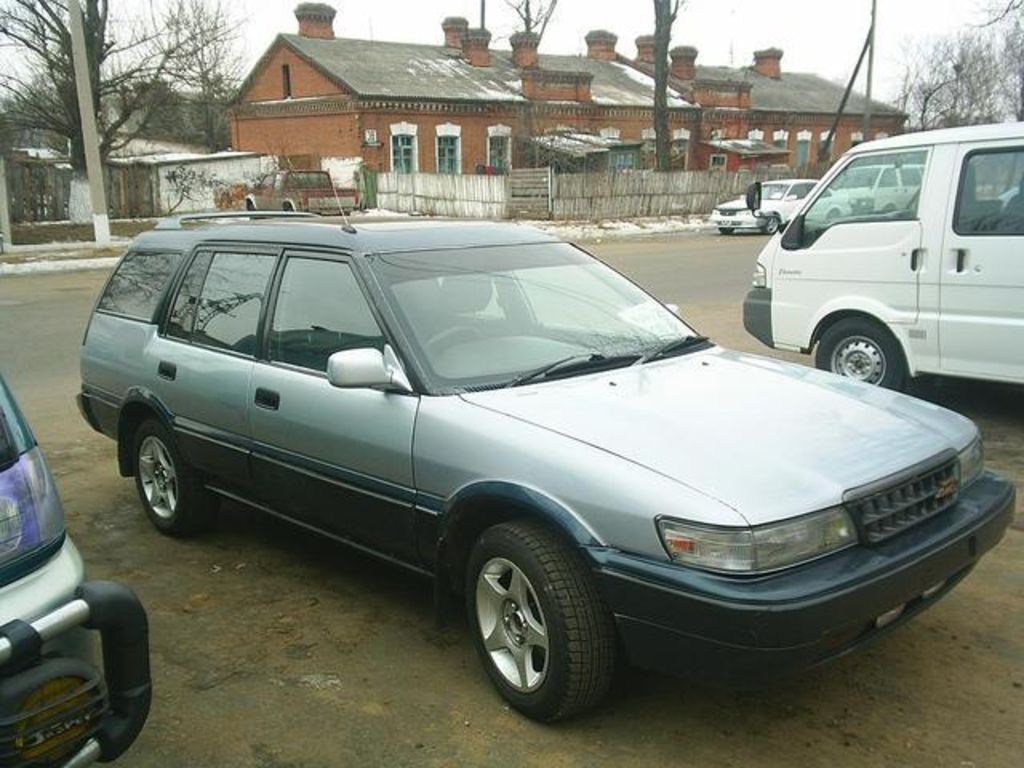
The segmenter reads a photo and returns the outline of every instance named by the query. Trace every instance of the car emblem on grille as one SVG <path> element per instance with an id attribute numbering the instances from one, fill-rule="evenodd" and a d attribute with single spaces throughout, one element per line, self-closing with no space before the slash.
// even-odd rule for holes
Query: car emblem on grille
<path id="1" fill-rule="evenodd" d="M 951 477 L 942 481 L 936 491 L 934 496 L 935 500 L 940 502 L 956 495 L 958 488 L 958 483 L 956 477 Z"/>

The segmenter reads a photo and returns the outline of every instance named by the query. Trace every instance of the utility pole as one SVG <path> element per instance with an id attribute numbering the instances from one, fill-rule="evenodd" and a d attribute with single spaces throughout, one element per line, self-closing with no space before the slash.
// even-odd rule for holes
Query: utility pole
<path id="1" fill-rule="evenodd" d="M 486 0 L 481 0 L 480 5 L 480 29 L 486 29 L 485 21 L 486 5 Z"/>
<path id="2" fill-rule="evenodd" d="M 68 4 L 75 78 L 83 138 L 87 175 L 89 180 L 91 204 L 93 210 L 94 240 L 99 245 L 110 245 L 110 230 L 101 160 L 91 79 L 89 73 L 83 21 L 80 0 L 70 0 Z"/>
<path id="3" fill-rule="evenodd" d="M 5 247 L 12 244 L 12 236 L 9 212 L 9 203 L 7 191 L 6 166 L 4 157 L 0 154 L 0 253 L 2 253 Z"/>
<path id="4" fill-rule="evenodd" d="M 871 22 L 869 32 L 869 47 L 866 92 L 866 104 L 864 112 L 862 133 L 863 132 L 863 141 L 870 141 L 870 136 L 872 113 L 872 100 L 873 66 L 875 51 L 875 42 L 877 10 L 877 0 L 871 0 Z"/>

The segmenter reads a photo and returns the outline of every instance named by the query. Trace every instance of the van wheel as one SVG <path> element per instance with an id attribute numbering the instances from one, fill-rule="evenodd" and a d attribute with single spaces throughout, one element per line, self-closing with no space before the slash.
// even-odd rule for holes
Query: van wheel
<path id="1" fill-rule="evenodd" d="M 725 235 L 729 235 L 733 233 L 733 228 L 725 227 L 719 227 L 718 230 L 721 234 Z"/>
<path id="2" fill-rule="evenodd" d="M 290 202 L 284 202 L 282 206 L 282 210 L 286 212 L 295 212 L 295 206 Z"/>
<path id="3" fill-rule="evenodd" d="M 151 523 L 162 533 L 177 537 L 190 536 L 208 527 L 213 515 L 216 503 L 212 495 L 204 489 L 193 472 L 182 460 L 172 436 L 162 423 L 151 418 L 141 425 L 134 436 L 135 477 L 138 494 Z"/>
<path id="4" fill-rule="evenodd" d="M 870 384 L 901 391 L 906 384 L 907 372 L 905 357 L 899 344 L 889 331 L 877 322 L 864 318 L 857 317 L 840 320 L 823 333 L 815 353 L 815 363 L 818 368 Z"/>
<path id="5" fill-rule="evenodd" d="M 614 673 L 615 637 L 611 615 L 603 605 L 592 578 L 579 553 L 540 524 L 521 520 L 493 526 L 482 534 L 472 550 L 466 580 L 466 603 L 474 645 L 493 684 L 510 705 L 532 719 L 549 723 L 595 707 L 606 694 Z"/>
<path id="6" fill-rule="evenodd" d="M 780 222 L 777 216 L 772 215 L 767 217 L 765 222 L 761 228 L 762 233 L 773 235 L 780 229 Z"/>
<path id="7" fill-rule="evenodd" d="M 247 211 L 253 211 L 257 208 L 254 203 L 250 198 L 245 201 L 245 207 Z"/>

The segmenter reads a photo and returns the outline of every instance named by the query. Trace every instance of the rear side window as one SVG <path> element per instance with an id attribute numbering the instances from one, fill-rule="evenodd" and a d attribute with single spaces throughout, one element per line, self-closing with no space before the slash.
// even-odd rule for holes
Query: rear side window
<path id="1" fill-rule="evenodd" d="M 215 253 L 212 258 L 200 295 L 193 322 L 192 341 L 198 344 L 248 355 L 255 355 L 258 326 L 268 283 L 276 262 L 276 256 L 266 254 L 236 253 Z"/>
<path id="2" fill-rule="evenodd" d="M 205 252 L 197 255 L 188 269 L 177 294 L 166 328 L 166 335 L 188 340 L 191 336 L 200 294 L 210 263 L 211 253 Z"/>
<path id="3" fill-rule="evenodd" d="M 1015 148 L 1002 151 L 973 153 L 967 157 L 964 164 L 958 195 L 954 230 L 961 235 L 1024 235 L 1024 148 Z"/>
<path id="4" fill-rule="evenodd" d="M 181 259 L 181 253 L 130 251 L 124 256 L 108 283 L 98 305 L 99 310 L 135 319 L 151 321 L 161 298 L 169 283 Z"/>

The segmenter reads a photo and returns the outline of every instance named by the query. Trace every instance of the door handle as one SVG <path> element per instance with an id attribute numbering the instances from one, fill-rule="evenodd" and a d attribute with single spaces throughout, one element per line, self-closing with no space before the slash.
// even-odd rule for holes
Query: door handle
<path id="1" fill-rule="evenodd" d="M 263 388 L 256 388 L 254 401 L 257 406 L 269 410 L 278 410 L 280 403 L 280 394 L 275 391 Z"/>
<path id="2" fill-rule="evenodd" d="M 159 361 L 157 371 L 159 377 L 173 382 L 176 378 L 176 364 L 166 361 Z"/>
<path id="3" fill-rule="evenodd" d="M 966 259 L 968 254 L 968 249 L 958 248 L 953 250 L 956 256 L 956 272 L 960 273 L 964 272 Z"/>
<path id="4" fill-rule="evenodd" d="M 921 248 L 916 248 L 911 251 L 910 265 L 911 271 L 918 272 L 925 249 Z"/>

